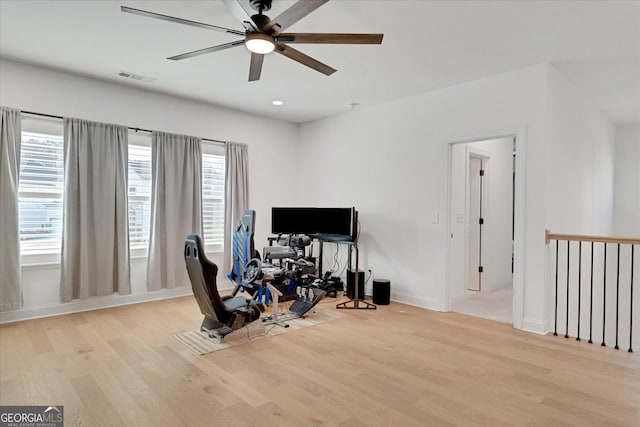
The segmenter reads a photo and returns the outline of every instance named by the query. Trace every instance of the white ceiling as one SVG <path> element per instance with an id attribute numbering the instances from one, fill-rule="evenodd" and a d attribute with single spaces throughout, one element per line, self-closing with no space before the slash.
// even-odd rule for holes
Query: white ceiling
<path id="1" fill-rule="evenodd" d="M 640 1 L 567 2 L 561 1 L 470 1 L 332 0 L 288 29 L 292 32 L 331 32 L 384 33 L 383 45 L 295 45 L 298 49 L 339 70 L 328 77 L 277 54 L 266 56 L 260 82 L 247 82 L 250 53 L 243 46 L 181 61 L 168 61 L 166 57 L 239 39 L 232 35 L 124 13 L 119 10 L 122 5 L 240 30 L 241 26 L 221 0 L 197 1 L 74 1 L 0 0 L 0 57 L 37 64 L 294 122 L 303 122 L 348 111 L 350 103 L 359 103 L 362 108 L 543 62 L 552 62 L 578 85 L 616 123 L 640 122 Z M 158 79 L 150 83 L 138 82 L 117 76 L 122 70 Z M 273 9 L 266 14 L 275 17 L 295 2 L 288 0 L 273 0 Z M 271 105 L 272 99 L 283 99 L 286 105 L 277 108 Z M 241 0 L 247 11 L 249 0 Z"/>

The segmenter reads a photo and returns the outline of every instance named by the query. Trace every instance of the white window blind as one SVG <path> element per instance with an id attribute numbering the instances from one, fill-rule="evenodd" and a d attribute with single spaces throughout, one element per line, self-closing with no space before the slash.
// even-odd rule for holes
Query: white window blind
<path id="1" fill-rule="evenodd" d="M 128 149 L 128 215 L 130 248 L 146 248 L 149 242 L 150 222 L 151 176 L 151 146 L 146 146 L 129 144 Z"/>
<path id="2" fill-rule="evenodd" d="M 225 169 L 225 160 L 223 155 L 209 154 L 203 152 L 202 164 L 203 228 L 204 240 L 207 245 L 213 244 L 222 246 L 224 241 L 224 191 Z"/>
<path id="3" fill-rule="evenodd" d="M 60 250 L 62 229 L 64 168 L 63 136 L 23 132 L 21 150 L 19 182 L 19 229 L 22 253 L 55 252 Z"/>

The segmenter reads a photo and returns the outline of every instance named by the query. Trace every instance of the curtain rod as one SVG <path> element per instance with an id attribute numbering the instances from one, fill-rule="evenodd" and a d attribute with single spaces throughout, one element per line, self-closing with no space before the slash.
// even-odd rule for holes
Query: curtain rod
<path id="1" fill-rule="evenodd" d="M 42 113 L 27 111 L 21 110 L 21 113 L 31 115 L 57 119 L 63 120 L 65 118 L 61 116 Z M 150 133 L 154 131 L 146 129 L 135 127 L 126 126 L 128 129 L 137 132 L 146 132 Z M 206 138 L 199 138 L 204 141 L 218 143 L 222 144 L 226 144 L 226 141 L 219 140 Z"/>

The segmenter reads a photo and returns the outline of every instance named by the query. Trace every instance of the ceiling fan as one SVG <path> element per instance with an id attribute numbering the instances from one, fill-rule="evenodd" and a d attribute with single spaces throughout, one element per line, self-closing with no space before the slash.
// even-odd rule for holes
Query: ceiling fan
<path id="1" fill-rule="evenodd" d="M 245 37 L 240 40 L 193 51 L 167 58 L 171 60 L 181 60 L 230 48 L 245 45 L 251 53 L 249 76 L 248 81 L 255 81 L 260 79 L 264 55 L 273 51 L 313 69 L 326 75 L 331 75 L 337 70 L 293 48 L 286 43 L 345 44 L 382 44 L 383 34 L 316 33 L 283 33 L 283 31 L 330 0 L 300 0 L 272 20 L 268 16 L 263 14 L 271 9 L 272 0 L 249 0 L 250 7 L 258 13 L 250 16 L 237 0 L 223 0 L 232 13 L 243 25 L 244 31 L 227 28 L 123 6 L 120 11 L 201 28 L 224 32 Z"/>

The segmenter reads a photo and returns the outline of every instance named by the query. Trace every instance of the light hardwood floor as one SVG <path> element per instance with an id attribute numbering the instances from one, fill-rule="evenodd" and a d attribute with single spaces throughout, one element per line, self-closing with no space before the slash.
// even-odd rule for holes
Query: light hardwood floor
<path id="1" fill-rule="evenodd" d="M 64 405 L 66 426 L 403 426 L 473 425 L 490 426 L 519 425 L 545 426 L 558 425 L 595 426 L 616 425 L 640 426 L 640 356 L 560 337 L 539 336 L 515 330 L 508 325 L 454 313 L 439 313 L 395 303 L 375 310 L 345 310 L 346 317 L 309 328 L 251 342 L 202 356 L 194 355 L 171 335 L 177 332 L 197 329 L 202 319 L 194 299 L 189 297 L 29 321 L 0 326 L 0 405 Z M 322 306 L 333 308 L 336 301 L 325 301 Z"/>

